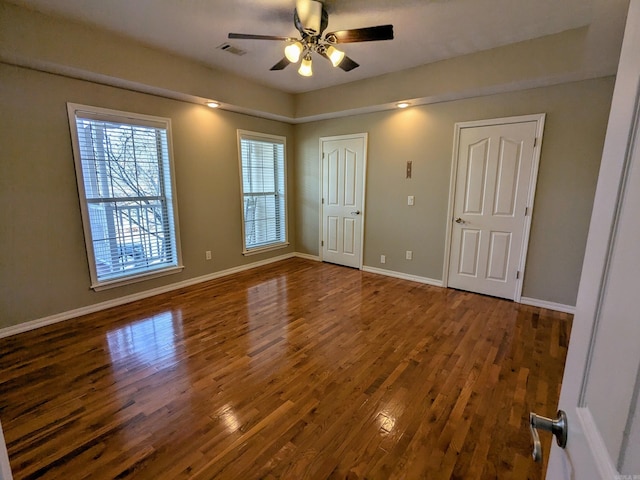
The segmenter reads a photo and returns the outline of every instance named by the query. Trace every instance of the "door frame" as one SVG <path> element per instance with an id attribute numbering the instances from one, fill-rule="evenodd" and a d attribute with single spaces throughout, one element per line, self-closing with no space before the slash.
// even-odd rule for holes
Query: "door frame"
<path id="1" fill-rule="evenodd" d="M 364 240 L 366 209 L 365 203 L 366 195 L 366 181 L 368 148 L 368 132 L 361 133 L 322 137 L 319 138 L 319 192 L 318 200 L 319 208 L 319 238 L 318 242 L 319 248 L 319 260 L 323 262 L 323 247 L 322 243 L 324 238 L 323 223 L 323 212 L 324 208 L 323 201 L 323 169 L 324 165 L 323 150 L 323 143 L 330 141 L 356 139 L 363 139 L 363 151 L 362 186 L 363 184 L 361 202 L 362 208 L 361 223 L 360 250 L 358 270 L 362 270 L 363 266 L 364 250 Z"/>
<path id="2" fill-rule="evenodd" d="M 461 131 L 466 128 L 493 126 L 529 122 L 536 122 L 536 140 L 533 155 L 533 162 L 527 197 L 528 212 L 525 218 L 521 252 L 518 262 L 518 269 L 521 273 L 516 282 L 515 302 L 520 304 L 528 248 L 535 193 L 536 189 L 546 113 L 518 116 L 472 121 L 456 122 L 454 126 L 453 157 L 452 156 L 446 230 L 443 272 L 443 287 L 448 287 L 453 225 L 453 217 L 458 167 L 459 143 Z"/>

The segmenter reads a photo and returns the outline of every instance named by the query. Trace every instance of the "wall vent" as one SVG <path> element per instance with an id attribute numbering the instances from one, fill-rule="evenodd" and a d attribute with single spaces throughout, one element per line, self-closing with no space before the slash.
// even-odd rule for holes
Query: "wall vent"
<path id="1" fill-rule="evenodd" d="M 216 47 L 216 48 L 235 55 L 240 56 L 241 56 L 247 53 L 246 51 L 232 45 L 228 43 L 224 43 Z"/>

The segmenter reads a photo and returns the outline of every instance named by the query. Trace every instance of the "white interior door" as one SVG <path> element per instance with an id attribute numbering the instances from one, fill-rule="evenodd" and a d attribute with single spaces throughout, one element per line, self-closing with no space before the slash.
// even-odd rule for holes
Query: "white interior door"
<path id="1" fill-rule="evenodd" d="M 519 298 L 521 279 L 528 236 L 529 216 L 532 204 L 544 115 L 462 123 L 456 125 L 456 143 L 453 176 L 454 193 L 450 249 L 447 284 L 451 287 L 514 300 Z"/>
<path id="2" fill-rule="evenodd" d="M 566 449 L 562 450 L 554 445 L 549 462 L 547 479 L 640 479 L 640 318 L 637 313 L 640 293 L 640 111 L 638 99 L 640 92 L 640 0 L 631 0 L 595 199 L 559 405 L 566 412 L 568 420 L 568 441 Z"/>
<path id="3" fill-rule="evenodd" d="M 322 260 L 351 267 L 362 268 L 362 254 L 364 211 L 364 195 L 366 156 L 366 134 L 348 136 L 321 138 L 322 164 L 322 226 L 321 230 Z"/>

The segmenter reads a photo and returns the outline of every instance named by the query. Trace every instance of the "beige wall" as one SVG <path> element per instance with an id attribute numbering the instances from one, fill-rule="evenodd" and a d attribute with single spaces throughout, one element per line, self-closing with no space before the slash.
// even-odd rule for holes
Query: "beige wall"
<path id="1" fill-rule="evenodd" d="M 455 122 L 539 113 L 547 115 L 524 285 L 523 296 L 568 305 L 575 304 L 591 209 L 614 82 L 613 77 L 475 98 L 309 123 L 296 126 L 297 242 L 298 251 L 317 255 L 319 246 L 319 137 L 364 132 L 369 134 L 365 222 L 364 265 L 438 280 L 442 279 L 454 126 Z M 405 163 L 408 159 L 413 162 L 413 179 L 405 179 Z M 415 206 L 407 207 L 407 195 L 415 195 Z M 404 260 L 406 250 L 413 250 L 413 261 Z M 379 264 L 380 254 L 386 254 L 387 264 Z"/>
<path id="2" fill-rule="evenodd" d="M 286 253 L 295 251 L 294 178 L 292 126 L 279 122 L 217 110 L 182 102 L 0 64 L 0 210 L 0 328 L 48 316 Z M 181 242 L 185 270 L 178 274 L 99 292 L 91 291 L 82 227 L 66 109 L 66 101 L 171 118 Z M 291 247 L 270 253 L 248 257 L 242 256 L 241 213 L 236 133 L 238 128 L 286 136 L 288 140 L 290 233 Z M 205 261 L 205 250 L 212 250 L 213 261 Z"/>
<path id="3" fill-rule="evenodd" d="M 572 306 L 575 302 L 591 207 L 613 85 L 612 77 L 549 87 L 304 124 L 296 126 L 96 84 L 0 64 L 0 96 L 0 222 L 0 328 L 37 319 L 293 251 L 318 255 L 319 191 L 318 143 L 321 136 L 369 132 L 365 247 L 365 265 L 441 280 L 442 276 L 449 181 L 454 122 L 544 112 L 547 117 L 523 296 Z M 172 118 L 180 227 L 185 270 L 179 274 L 100 292 L 90 291 L 88 274 L 65 102 L 73 102 Z M 254 257 L 242 257 L 236 135 L 238 128 L 288 136 L 290 248 Z M 405 160 L 413 160 L 413 179 L 404 179 Z M 416 206 L 406 207 L 406 195 L 416 195 Z M 404 261 L 404 250 L 414 251 L 414 261 Z M 204 261 L 204 250 L 213 250 L 213 262 Z M 379 265 L 379 254 L 387 255 L 387 265 Z"/>

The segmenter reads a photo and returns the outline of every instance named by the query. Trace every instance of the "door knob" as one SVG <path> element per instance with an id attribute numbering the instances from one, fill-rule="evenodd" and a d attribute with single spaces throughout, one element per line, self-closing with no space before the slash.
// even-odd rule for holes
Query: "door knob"
<path id="1" fill-rule="evenodd" d="M 466 222 L 459 217 L 455 219 L 455 222 L 459 224 L 463 224 Z"/>
<path id="2" fill-rule="evenodd" d="M 552 419 L 541 416 L 531 412 L 529 418 L 529 425 L 533 443 L 533 449 L 532 456 L 535 462 L 540 462 L 542 459 L 542 448 L 537 429 L 549 431 L 556 437 L 556 442 L 561 448 L 565 448 L 567 443 L 567 434 L 568 434 L 566 413 L 562 410 L 558 410 L 556 419 Z"/>
<path id="3" fill-rule="evenodd" d="M 355 211 L 349 212 L 353 215 L 360 215 L 361 211 L 360 213 L 360 210 Z"/>

